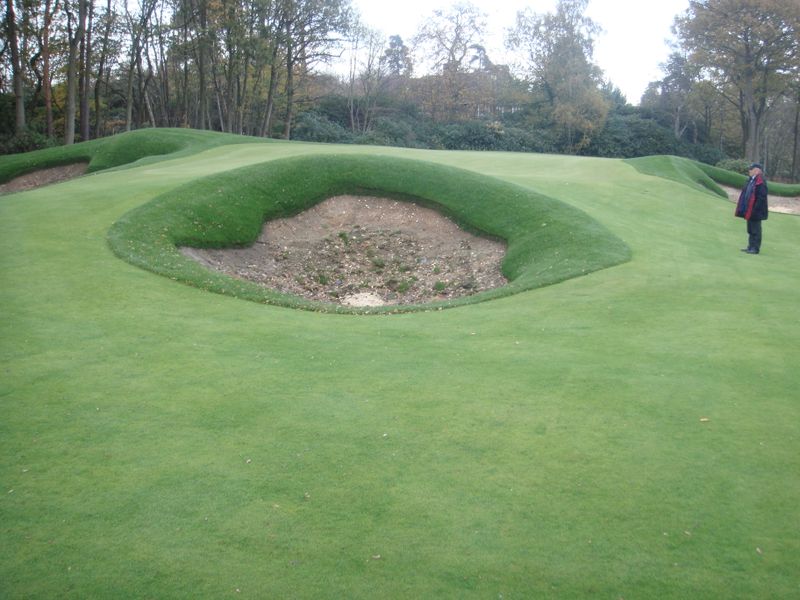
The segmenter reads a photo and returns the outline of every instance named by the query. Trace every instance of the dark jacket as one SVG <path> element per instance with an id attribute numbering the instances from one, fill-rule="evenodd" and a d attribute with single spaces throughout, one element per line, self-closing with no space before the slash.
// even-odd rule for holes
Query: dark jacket
<path id="1" fill-rule="evenodd" d="M 751 177 L 743 189 L 738 200 L 735 212 L 735 216 L 743 218 L 747 220 L 766 220 L 768 217 L 768 188 L 766 182 L 761 174 L 757 174 L 755 177 Z"/>

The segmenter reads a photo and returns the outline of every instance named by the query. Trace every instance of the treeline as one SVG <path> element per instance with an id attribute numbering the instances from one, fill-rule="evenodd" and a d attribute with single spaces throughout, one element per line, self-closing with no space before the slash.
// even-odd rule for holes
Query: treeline
<path id="1" fill-rule="evenodd" d="M 674 20 L 678 46 L 664 67 L 664 79 L 651 83 L 639 106 L 632 106 L 593 62 L 593 42 L 600 30 L 585 14 L 588 0 L 560 0 L 552 14 L 523 10 L 507 28 L 505 43 L 514 57 L 512 64 L 496 64 L 486 49 L 485 15 L 474 5 L 463 1 L 426 17 L 413 39 L 387 38 L 362 26 L 349 0 L 6 0 L 0 61 L 0 145 L 5 153 L 51 144 L 70 143 L 143 127 L 188 127 L 288 139 L 437 148 L 551 152 L 620 157 L 676 153 L 714 164 L 727 157 L 764 161 L 771 176 L 797 180 L 800 115 L 800 3 L 781 0 L 698 0 Z"/>

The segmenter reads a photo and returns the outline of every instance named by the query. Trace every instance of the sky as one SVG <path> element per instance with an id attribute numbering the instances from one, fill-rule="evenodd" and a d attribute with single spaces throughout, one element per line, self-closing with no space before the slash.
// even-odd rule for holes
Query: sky
<path id="1" fill-rule="evenodd" d="M 659 65 L 667 60 L 670 50 L 667 40 L 672 38 L 671 27 L 676 15 L 683 13 L 688 8 L 689 0 L 589 0 L 586 14 L 604 29 L 595 41 L 594 62 L 605 72 L 605 77 L 622 91 L 629 103 L 637 105 L 648 83 L 660 79 L 662 75 Z M 452 6 L 457 0 L 352 0 L 353 6 L 359 11 L 363 23 L 370 28 L 381 31 L 387 36 L 400 35 L 408 46 L 422 23 L 437 9 L 446 9 Z M 516 13 L 528 6 L 534 13 L 551 13 L 555 11 L 556 0 L 471 0 L 474 5 L 487 14 L 487 35 L 486 44 L 489 57 L 496 63 L 505 63 L 504 30 L 514 25 Z"/>

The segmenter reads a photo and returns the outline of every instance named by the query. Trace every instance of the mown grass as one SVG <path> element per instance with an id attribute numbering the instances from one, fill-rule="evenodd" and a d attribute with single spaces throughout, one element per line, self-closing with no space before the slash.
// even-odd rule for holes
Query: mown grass
<path id="1" fill-rule="evenodd" d="M 643 173 L 652 174 L 671 179 L 675 181 L 703 187 L 723 197 L 727 197 L 725 191 L 721 189 L 719 185 L 741 188 L 747 181 L 747 176 L 710 165 L 675 156 L 651 156 L 626 160 L 627 162 Z M 800 184 L 785 184 L 770 181 L 768 183 L 770 195 L 789 197 L 800 197 Z"/>
<path id="2" fill-rule="evenodd" d="M 711 176 L 709 172 L 704 169 L 701 163 L 676 156 L 649 156 L 631 159 L 626 161 L 642 173 L 663 177 L 680 183 L 689 184 L 699 189 L 705 189 L 727 198 L 727 194 L 717 184 L 718 180 Z M 716 171 L 723 172 L 722 168 Z"/>
<path id="3" fill-rule="evenodd" d="M 259 164 L 203 178 L 162 196 L 122 217 L 111 230 L 108 238 L 116 254 L 135 265 L 200 288 L 245 299 L 291 307 L 340 312 L 392 312 L 456 306 L 495 298 L 551 284 L 629 260 L 630 250 L 608 230 L 579 210 L 521 187 L 471 172 L 426 162 L 383 156 L 302 156 Z M 393 197 L 434 207 L 470 230 L 509 242 L 502 270 L 511 283 L 503 287 L 464 298 L 421 306 L 386 307 L 359 309 L 305 300 L 210 271 L 180 254 L 176 247 L 245 247 L 255 242 L 265 221 L 294 215 L 329 197 L 344 194 L 364 194 Z"/>
<path id="4" fill-rule="evenodd" d="M 127 165 L 149 157 L 155 157 L 159 161 L 164 155 L 183 156 L 193 154 L 216 146 L 258 142 L 263 140 L 235 135 L 173 128 L 135 130 L 114 136 L 66 146 L 61 146 L 25 153 L 0 157 L 0 183 L 4 183 L 15 177 L 41 169 L 83 162 L 88 163 L 87 173 L 94 172 Z"/>
<path id="5" fill-rule="evenodd" d="M 209 293 L 142 270 L 115 257 L 107 243 L 108 230 L 128 212 L 199 177 L 302 154 L 373 154 L 375 149 L 276 143 L 229 146 L 0 198 L 0 456 L 0 589 L 8 598 L 277 598 L 790 598 L 800 589 L 800 415 L 796 364 L 800 219 L 775 213 L 765 225 L 761 256 L 743 255 L 744 228 L 717 196 L 687 183 L 643 174 L 622 161 L 537 155 L 380 150 L 384 154 L 456 166 L 514 183 L 579 208 L 631 247 L 631 261 L 546 287 L 452 310 L 366 317 L 298 311 Z"/>
<path id="6" fill-rule="evenodd" d="M 702 163 L 696 163 L 700 168 L 713 179 L 717 182 L 724 185 L 740 188 L 744 186 L 748 178 L 744 175 Z M 800 197 L 800 184 L 788 184 L 771 181 L 768 181 L 769 194 L 773 195 L 787 197 Z"/>

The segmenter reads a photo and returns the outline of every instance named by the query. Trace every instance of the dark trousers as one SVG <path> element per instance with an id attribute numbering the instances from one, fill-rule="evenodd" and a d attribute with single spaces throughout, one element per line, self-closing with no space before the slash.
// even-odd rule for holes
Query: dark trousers
<path id="1" fill-rule="evenodd" d="M 762 224 L 761 220 L 747 220 L 747 232 L 749 236 L 748 248 L 759 253 L 762 239 Z"/>

